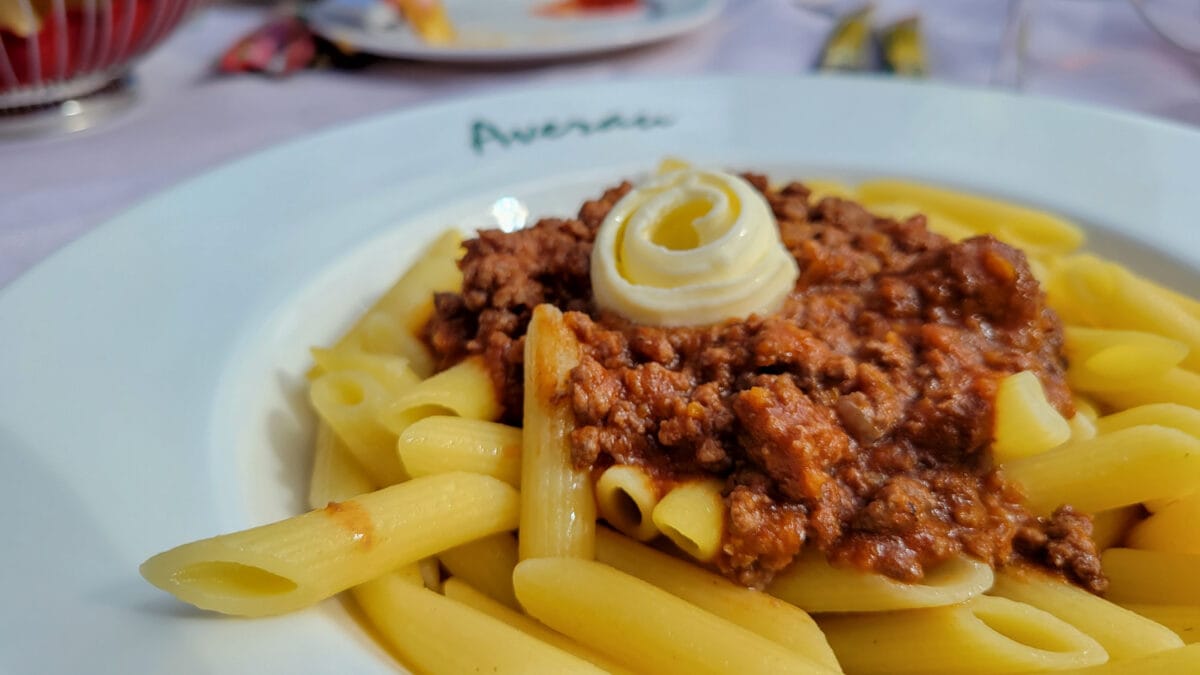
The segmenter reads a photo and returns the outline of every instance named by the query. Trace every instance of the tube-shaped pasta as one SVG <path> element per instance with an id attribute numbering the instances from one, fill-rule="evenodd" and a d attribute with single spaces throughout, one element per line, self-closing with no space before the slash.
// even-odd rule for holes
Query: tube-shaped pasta
<path id="1" fill-rule="evenodd" d="M 1188 675 L 1200 672 L 1200 645 L 1190 645 L 1130 660 L 1117 660 L 1091 667 L 1061 671 L 1061 675 L 1144 675 L 1148 674 L 1165 675 Z"/>
<path id="2" fill-rule="evenodd" d="M 1096 402 L 1085 396 L 1075 393 L 1072 398 L 1078 415 L 1082 415 L 1095 422 L 1100 416 L 1098 411 Z"/>
<path id="3" fill-rule="evenodd" d="M 811 617 L 801 609 L 767 594 L 740 586 L 695 565 L 661 552 L 604 528 L 597 528 L 596 557 L 597 561 L 644 580 L 708 611 L 784 646 L 834 671 L 841 671 L 836 659 L 823 635 Z"/>
<path id="4" fill-rule="evenodd" d="M 1119 545 L 1124 541 L 1128 532 L 1140 519 L 1142 515 L 1142 507 L 1136 504 L 1115 509 L 1110 509 L 1093 514 L 1093 524 L 1092 539 L 1098 550 L 1102 551 L 1108 548 Z"/>
<path id="5" fill-rule="evenodd" d="M 1137 331 L 1088 328 L 1068 325 L 1065 329 L 1065 350 L 1070 361 L 1068 381 L 1072 388 L 1087 391 L 1121 389 L 1142 379 L 1160 377 L 1179 364 L 1187 355 L 1189 350 L 1187 344 L 1156 334 Z"/>
<path id="6" fill-rule="evenodd" d="M 1050 614 L 1025 604 L 997 597 L 979 596 L 961 605 L 903 611 L 816 617 L 847 672 L 863 675 L 917 673 L 956 675 L 960 673 L 1008 673 L 1051 670 L 1088 666 L 1105 662 L 1107 654 L 1101 645 L 1074 627 Z"/>
<path id="7" fill-rule="evenodd" d="M 1010 460 L 1042 453 L 1067 441 L 1071 436 L 1071 427 L 1065 418 L 1049 403 L 1037 375 L 1031 371 L 1022 371 L 1003 378 L 998 387 L 995 399 L 995 414 L 992 450 L 995 461 L 1002 463 Z"/>
<path id="8" fill-rule="evenodd" d="M 1070 624 L 1100 643 L 1112 659 L 1127 659 L 1180 647 L 1184 644 L 1177 635 L 1167 628 L 1066 582 L 1036 570 L 1009 568 L 998 572 L 994 586 L 988 594 L 1024 603 L 1049 613 Z"/>
<path id="9" fill-rule="evenodd" d="M 1159 403 L 1132 408 L 1096 419 L 1097 430 L 1101 433 L 1109 433 L 1134 426 L 1147 425 L 1154 425 L 1177 429 L 1200 439 L 1200 409 L 1193 408 L 1173 403 Z"/>
<path id="10" fill-rule="evenodd" d="M 594 487 L 598 513 L 610 526 L 640 541 L 647 541 L 659 535 L 659 530 L 652 518 L 652 514 L 659 501 L 658 490 L 654 480 L 645 467 L 629 465 L 614 465 L 603 472 Z"/>
<path id="11" fill-rule="evenodd" d="M 391 398 L 387 389 L 372 377 L 359 371 L 347 370 L 325 373 L 311 383 L 310 394 L 311 403 L 322 420 L 329 425 L 367 472 L 375 486 L 382 487 L 404 481 L 407 477 L 396 454 L 396 435 L 379 422 L 378 415 L 380 410 Z"/>
<path id="12" fill-rule="evenodd" d="M 432 300 L 435 293 L 461 290 L 462 276 L 457 264 L 462 238 L 461 233 L 450 229 L 435 240 L 402 276 L 375 303 L 364 316 L 376 313 L 382 313 L 399 318 L 410 332 L 414 332 L 427 322 L 433 310 Z M 361 320 L 341 339 L 348 340 L 360 330 Z"/>
<path id="13" fill-rule="evenodd" d="M 1079 412 L 1077 412 L 1068 422 L 1070 429 L 1070 441 L 1079 441 L 1088 440 L 1097 436 L 1098 433 L 1093 418 Z"/>
<path id="14" fill-rule="evenodd" d="M 1113 408 L 1120 409 L 1128 409 L 1152 404 L 1171 403 L 1192 408 L 1200 408 L 1200 373 L 1179 367 L 1169 370 L 1166 374 L 1156 378 L 1145 378 L 1125 388 L 1112 390 L 1090 392 L 1095 399 Z"/>
<path id="15" fill-rule="evenodd" d="M 451 577 L 445 582 L 444 589 L 446 597 L 471 607 L 535 638 L 591 663 L 613 675 L 626 675 L 632 672 L 600 653 L 548 628 L 536 620 L 510 607 L 500 603 L 473 587 L 462 579 Z"/>
<path id="16" fill-rule="evenodd" d="M 1046 516 L 1061 504 L 1070 504 L 1085 512 L 1096 512 L 1153 499 L 1179 497 L 1193 492 L 1200 483 L 1200 440 L 1177 430 L 1156 426 L 1138 426 L 1102 435 L 1090 440 L 1071 443 L 1042 454 L 1012 461 L 1002 465 L 1007 477 L 1017 482 L 1025 492 L 1030 510 Z"/>
<path id="17" fill-rule="evenodd" d="M 1163 508 L 1135 526 L 1130 530 L 1125 541 L 1132 548 L 1181 553 L 1200 554 L 1200 494 L 1193 494 Z"/>
<path id="18" fill-rule="evenodd" d="M 413 480 L 264 526 L 186 544 L 157 555 L 142 563 L 141 574 L 151 583 L 200 608 L 246 616 L 276 615 L 304 607 L 405 564 L 487 535 L 516 528 L 520 498 L 511 486 L 490 477 L 455 472 Z"/>
<path id="19" fill-rule="evenodd" d="M 867 612 L 943 606 L 961 603 L 981 594 L 993 585 L 994 575 L 992 568 L 986 564 L 964 556 L 956 556 L 927 571 L 921 583 L 904 583 L 879 574 L 831 565 L 818 550 L 807 550 L 788 568 L 778 574 L 766 591 L 809 612 Z"/>
<path id="20" fill-rule="evenodd" d="M 871 208 L 876 203 L 899 202 L 911 204 L 923 212 L 930 211 L 943 214 L 983 234 L 992 234 L 1003 240 L 1012 240 L 1036 251 L 1066 253 L 1079 247 L 1084 241 L 1083 231 L 1074 224 L 1045 212 L 1007 202 L 907 181 L 886 179 L 863 182 L 857 186 L 856 195 L 863 204 Z"/>
<path id="21" fill-rule="evenodd" d="M 428 673 L 466 673 L 477 672 L 523 674 L 532 672 L 600 674 L 604 672 L 593 665 L 529 635 L 473 608 L 391 575 L 384 575 L 356 587 L 353 592 L 356 601 L 387 643 L 399 654 L 406 664 Z"/>
<path id="22" fill-rule="evenodd" d="M 500 414 L 500 407 L 491 378 L 481 357 L 471 357 L 421 382 L 381 407 L 378 414 L 381 423 L 397 436 L 413 423 L 428 416 L 451 414 L 474 419 L 487 420 L 495 419 Z"/>
<path id="23" fill-rule="evenodd" d="M 1139 331 L 1163 336 L 1184 343 L 1190 351 L 1182 362 L 1186 367 L 1195 368 L 1200 367 L 1200 319 L 1180 310 L 1179 306 L 1169 298 L 1156 291 L 1154 287 L 1121 266 L 1088 254 L 1080 254 L 1063 259 L 1056 268 L 1057 282 L 1051 286 L 1050 305 L 1071 304 L 1087 317 L 1090 324 L 1098 327 Z"/>
<path id="24" fill-rule="evenodd" d="M 428 319 L 432 312 L 432 297 L 435 292 L 461 290 L 462 276 L 456 263 L 461 244 L 461 234 L 450 230 L 438 238 L 395 284 L 379 298 L 337 342 L 331 351 L 348 353 L 359 352 L 399 355 L 407 359 L 412 369 L 422 378 L 432 375 L 434 364 L 428 350 L 415 333 Z M 308 374 L 309 379 L 314 379 L 324 372 L 319 362 Z"/>
<path id="25" fill-rule="evenodd" d="M 561 312 L 551 305 L 543 304 L 535 308 L 526 334 L 521 511 L 519 545 L 520 557 L 572 556 L 591 559 L 593 555 L 596 511 L 592 482 L 588 470 L 574 467 L 571 455 L 569 435 L 574 425 L 574 416 L 569 403 L 562 395 L 568 384 L 570 371 L 579 363 L 579 345 L 574 335 L 566 325 Z"/>
<path id="26" fill-rule="evenodd" d="M 519 608 L 512 586 L 512 573 L 518 561 L 517 542 L 510 533 L 501 533 L 473 541 L 442 552 L 438 557 L 451 574 L 470 584 L 498 602 L 515 609 Z"/>
<path id="27" fill-rule="evenodd" d="M 1110 582 L 1107 597 L 1114 602 L 1123 603 L 1175 604 L 1200 605 L 1200 555 L 1169 552 L 1136 550 L 1128 548 L 1112 548 L 1103 553 L 1101 559 L 1103 569 Z"/>
<path id="28" fill-rule="evenodd" d="M 373 311 L 364 315 L 360 321 L 355 335 L 329 351 L 336 353 L 365 353 L 375 355 L 393 355 L 404 358 L 418 377 L 425 378 L 433 374 L 435 363 L 428 347 L 406 325 L 402 318 L 380 311 Z M 323 367 L 319 360 L 310 375 L 312 377 L 320 373 Z"/>
<path id="29" fill-rule="evenodd" d="M 1178 635 L 1185 643 L 1190 644 L 1200 642 L 1200 605 L 1166 605 L 1144 604 L 1123 604 L 1125 608 L 1168 628 Z"/>
<path id="30" fill-rule="evenodd" d="M 489 475 L 519 488 L 520 483 L 522 430 L 495 422 L 459 417 L 437 415 L 418 420 L 404 429 L 399 435 L 398 450 L 402 464 L 411 477 L 415 477 L 455 471 L 464 471 Z"/>
<path id="31" fill-rule="evenodd" d="M 635 670 L 659 674 L 790 673 L 828 673 L 826 669 L 763 637 L 712 614 L 653 585 L 597 562 L 570 558 L 543 558 L 521 561 L 514 574 L 514 588 L 523 607 L 539 621 Z"/>
<path id="32" fill-rule="evenodd" d="M 399 395 L 422 380 L 414 371 L 406 358 L 388 354 L 378 354 L 361 351 L 339 350 L 314 348 L 310 351 L 318 367 L 325 373 L 349 370 L 364 373 L 379 383 L 393 396 Z"/>
<path id="33" fill-rule="evenodd" d="M 723 535 L 726 507 L 722 497 L 723 483 L 715 479 L 704 479 L 680 483 L 669 491 L 654 508 L 652 518 L 655 526 L 678 547 L 692 557 L 704 562 L 710 561 L 717 553 Z"/>
<path id="34" fill-rule="evenodd" d="M 309 507 L 313 509 L 321 508 L 332 502 L 345 500 L 374 490 L 374 485 L 369 476 L 341 441 L 327 424 L 319 422 L 316 436 L 313 466 L 310 482 L 308 500 Z"/>

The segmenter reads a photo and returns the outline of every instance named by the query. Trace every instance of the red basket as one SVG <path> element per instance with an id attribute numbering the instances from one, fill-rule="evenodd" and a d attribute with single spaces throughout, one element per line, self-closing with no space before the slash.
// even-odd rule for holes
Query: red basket
<path id="1" fill-rule="evenodd" d="M 204 0 L 0 0 L 9 6 L 0 15 L 0 102 L 0 110 L 38 106 L 84 95 L 100 89 L 126 72 L 131 63 L 167 37 L 184 18 Z"/>

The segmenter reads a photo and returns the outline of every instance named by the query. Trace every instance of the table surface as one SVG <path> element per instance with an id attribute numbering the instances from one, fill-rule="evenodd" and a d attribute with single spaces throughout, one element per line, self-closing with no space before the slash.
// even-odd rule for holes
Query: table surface
<path id="1" fill-rule="evenodd" d="M 593 58 L 515 66 L 457 66 L 386 60 L 359 71 L 306 71 L 282 81 L 256 76 L 214 77 L 211 63 L 238 36 L 262 23 L 269 10 L 250 4 L 217 4 L 199 13 L 136 68 L 137 105 L 98 128 L 64 137 L 0 141 L 0 287 L 59 248 L 153 193 L 241 156 L 297 137 L 376 114 L 483 91 L 650 76 L 732 73 L 808 74 L 839 11 L 847 8 L 834 1 L 817 10 L 795 0 L 729 0 L 720 19 L 688 35 L 651 46 Z M 919 12 L 935 79 L 959 84 L 1007 88 L 1025 95 L 1052 96 L 1123 109 L 1191 125 L 1200 125 L 1200 61 L 1159 39 L 1124 0 L 1041 0 L 1021 3 L 996 0 L 876 1 L 880 21 Z M 1196 0 L 1178 0 L 1194 12 Z"/>

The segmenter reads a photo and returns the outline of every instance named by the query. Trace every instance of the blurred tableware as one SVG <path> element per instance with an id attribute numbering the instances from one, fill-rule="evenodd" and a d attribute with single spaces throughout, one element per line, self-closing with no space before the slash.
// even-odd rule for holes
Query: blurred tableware
<path id="1" fill-rule="evenodd" d="M 0 134 L 33 132 L 47 126 L 73 130 L 86 125 L 131 99 L 123 83 L 132 63 L 160 43 L 202 0 L 0 0 Z"/>
<path id="2" fill-rule="evenodd" d="M 725 0 L 642 0 L 632 7 L 615 8 L 609 11 L 563 13 L 545 11 L 556 4 L 551 0 L 495 0 L 484 2 L 473 0 L 445 0 L 445 9 L 454 26 L 455 39 L 447 44 L 431 44 L 423 40 L 403 22 L 393 24 L 371 20 L 379 14 L 374 8 L 380 0 L 327 0 L 308 11 L 308 18 L 313 29 L 329 39 L 376 55 L 427 61 L 496 63 L 568 58 L 638 46 L 677 36 L 696 29 L 717 17 Z"/>
<path id="3" fill-rule="evenodd" d="M 883 63 L 889 71 L 899 76 L 910 77 L 925 77 L 928 73 L 927 57 L 919 17 L 913 16 L 893 23 L 881 29 L 879 36 Z"/>
<path id="4" fill-rule="evenodd" d="M 822 51 L 819 68 L 823 70 L 848 71 L 863 71 L 872 70 L 875 66 L 875 45 L 872 38 L 871 27 L 873 7 L 869 4 L 843 16 L 838 20 L 830 34 Z"/>
<path id="5" fill-rule="evenodd" d="M 1095 0 L 1009 0 L 1007 24 L 1002 42 L 1001 57 L 993 77 L 993 84 L 1029 91 L 1056 89 L 1069 82 L 1068 90 L 1079 89 L 1083 98 L 1104 103 L 1114 103 L 1116 98 L 1171 99 L 1181 78 L 1190 81 L 1200 60 L 1200 0 L 1134 0 L 1102 2 Z"/>

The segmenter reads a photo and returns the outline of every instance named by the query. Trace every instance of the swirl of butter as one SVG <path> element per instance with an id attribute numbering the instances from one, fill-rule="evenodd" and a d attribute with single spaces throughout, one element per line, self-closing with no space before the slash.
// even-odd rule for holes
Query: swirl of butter
<path id="1" fill-rule="evenodd" d="M 701 325 L 777 310 L 793 287 L 799 273 L 797 263 L 781 242 L 776 221 L 764 197 L 742 178 L 721 172 L 679 169 L 655 177 L 647 184 L 631 191 L 614 206 L 598 230 L 591 258 L 591 278 L 595 300 L 601 308 L 614 311 L 638 323 L 663 326 Z"/>

